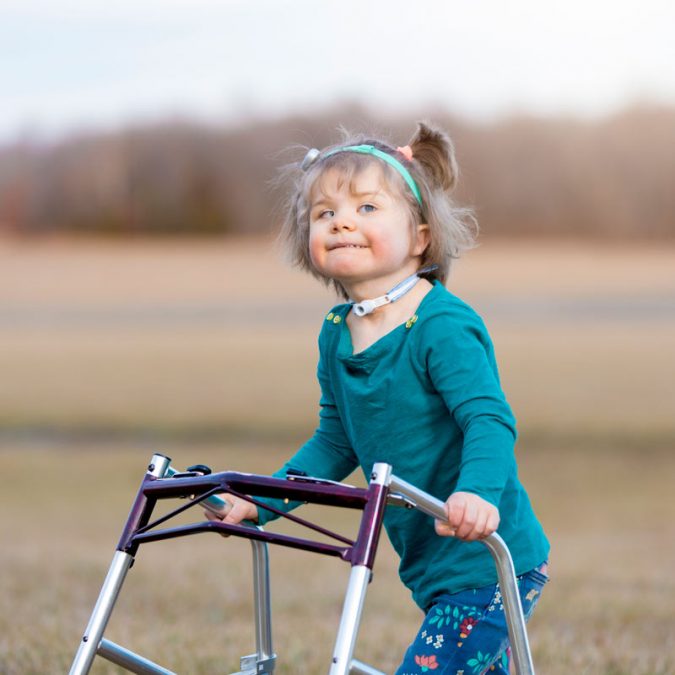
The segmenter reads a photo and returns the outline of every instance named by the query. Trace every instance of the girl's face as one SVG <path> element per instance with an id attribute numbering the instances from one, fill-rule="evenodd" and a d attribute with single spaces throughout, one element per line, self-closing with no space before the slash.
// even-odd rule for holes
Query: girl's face
<path id="1" fill-rule="evenodd" d="M 310 193 L 310 217 L 309 246 L 310 258 L 316 270 L 325 277 L 339 281 L 353 298 L 350 289 L 361 288 L 371 294 L 379 295 L 386 292 L 398 282 L 418 269 L 421 256 L 428 244 L 428 226 L 423 224 L 412 226 L 410 212 L 405 199 L 387 186 L 381 168 L 373 162 L 348 181 L 338 168 L 328 170 L 317 180 Z"/>

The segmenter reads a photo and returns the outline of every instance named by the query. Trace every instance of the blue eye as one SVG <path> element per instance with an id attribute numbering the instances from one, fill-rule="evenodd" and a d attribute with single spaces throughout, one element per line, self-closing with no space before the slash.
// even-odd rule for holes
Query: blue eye
<path id="1" fill-rule="evenodd" d="M 372 204 L 363 204 L 360 208 L 361 211 L 367 213 L 371 213 L 375 211 L 376 207 Z"/>
<path id="2" fill-rule="evenodd" d="M 318 219 L 321 219 L 326 217 L 330 217 L 334 216 L 334 211 L 330 209 L 328 209 L 321 211 L 318 215 Z"/>

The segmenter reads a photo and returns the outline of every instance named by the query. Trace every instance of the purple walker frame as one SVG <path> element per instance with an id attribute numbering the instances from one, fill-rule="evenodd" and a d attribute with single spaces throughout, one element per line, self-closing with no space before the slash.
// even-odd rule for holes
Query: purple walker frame
<path id="1" fill-rule="evenodd" d="M 98 655 L 132 672 L 147 675 L 172 675 L 170 671 L 135 653 L 104 638 L 103 634 L 127 573 L 141 544 L 205 532 L 223 533 L 250 539 L 253 550 L 254 619 L 256 626 L 256 653 L 241 658 L 240 671 L 231 675 L 272 675 L 276 660 L 272 643 L 267 544 L 271 543 L 337 557 L 351 564 L 351 572 L 328 675 L 381 675 L 385 673 L 352 658 L 367 588 L 370 581 L 386 505 L 390 504 L 417 509 L 437 519 L 445 519 L 444 503 L 393 475 L 391 466 L 383 463 L 374 464 L 367 489 L 304 476 L 289 476 L 285 479 L 236 472 L 202 473 L 195 471 L 180 473 L 170 466 L 170 457 L 154 454 L 134 501 L 107 575 L 71 668 L 70 675 L 85 675 Z M 363 510 L 359 530 L 354 541 L 291 514 L 277 513 L 299 524 L 336 540 L 339 544 L 331 544 L 270 532 L 251 525 L 230 525 L 214 520 L 163 529 L 157 529 L 172 517 L 198 504 L 215 511 L 225 503 L 216 494 L 233 494 L 257 504 L 255 497 L 270 497 Z M 513 563 L 507 547 L 499 535 L 493 534 L 482 541 L 493 556 L 502 593 L 513 657 L 518 675 L 533 675 L 534 671 Z M 150 520 L 158 499 L 189 498 L 188 502 L 156 520 Z"/>

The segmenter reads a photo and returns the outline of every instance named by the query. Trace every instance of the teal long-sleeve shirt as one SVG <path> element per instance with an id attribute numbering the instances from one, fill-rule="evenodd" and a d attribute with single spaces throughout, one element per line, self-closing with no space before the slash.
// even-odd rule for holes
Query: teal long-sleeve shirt
<path id="1" fill-rule="evenodd" d="M 514 453 L 515 421 L 501 388 L 492 344 L 481 318 L 437 281 L 421 302 L 413 318 L 398 327 L 361 352 L 354 354 L 349 329 L 345 320 L 352 306 L 340 304 L 326 316 L 319 338 L 318 378 L 321 386 L 319 425 L 313 436 L 275 475 L 284 477 L 289 468 L 333 480 L 342 480 L 359 465 L 367 477 L 376 461 L 391 464 L 396 475 L 445 501 L 453 491 L 472 492 L 498 507 L 502 519 L 498 531 L 510 548 L 517 574 L 528 571 L 548 558 L 549 545 L 518 476 Z M 497 577 L 493 561 L 484 544 L 436 536 L 432 519 L 417 511 L 388 506 L 383 526 L 400 558 L 399 575 L 421 609 L 426 609 L 436 595 L 496 583 Z M 275 515 L 259 508 L 262 525 Z M 278 508 L 293 508 L 277 500 L 270 500 Z"/>

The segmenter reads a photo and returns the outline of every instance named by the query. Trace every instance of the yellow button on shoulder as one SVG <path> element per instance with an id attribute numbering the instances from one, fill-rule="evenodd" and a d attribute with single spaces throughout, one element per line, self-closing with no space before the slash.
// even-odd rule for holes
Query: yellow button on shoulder
<path id="1" fill-rule="evenodd" d="M 326 319 L 328 321 L 329 321 L 333 320 L 334 316 L 335 315 L 331 312 L 327 314 Z"/>
<path id="2" fill-rule="evenodd" d="M 405 324 L 406 329 L 410 329 L 415 323 L 419 317 L 415 314 L 407 320 Z"/>
<path id="3" fill-rule="evenodd" d="M 341 316 L 339 315 L 335 315 L 333 318 L 333 323 L 335 324 L 339 324 L 341 321 Z"/>

